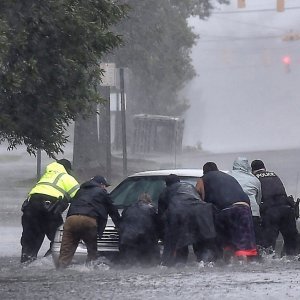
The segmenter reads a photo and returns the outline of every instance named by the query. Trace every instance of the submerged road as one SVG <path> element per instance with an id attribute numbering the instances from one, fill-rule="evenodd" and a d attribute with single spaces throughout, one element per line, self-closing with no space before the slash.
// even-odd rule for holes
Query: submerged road
<path id="1" fill-rule="evenodd" d="M 30 187 L 34 182 L 36 171 L 35 159 L 23 153 L 2 153 L 0 155 L 0 188 L 1 192 L 0 215 L 0 290 L 1 300 L 14 299 L 58 299 L 62 300 L 75 299 L 169 299 L 257 299 L 298 299 L 300 294 L 300 262 L 297 257 L 290 259 L 284 258 L 280 259 L 266 256 L 261 263 L 241 264 L 236 262 L 228 265 L 204 265 L 192 259 L 187 266 L 178 268 L 154 267 L 149 268 L 135 267 L 125 269 L 100 260 L 96 265 L 89 267 L 82 265 L 77 265 L 63 271 L 56 271 L 50 257 L 44 258 L 40 256 L 38 260 L 27 266 L 21 266 L 19 262 L 20 251 L 21 217 L 20 207 Z M 246 156 L 250 161 L 254 159 L 263 159 L 268 169 L 275 171 L 281 178 L 285 184 L 288 193 L 299 196 L 300 149 L 292 150 L 218 154 L 195 152 L 165 156 L 160 154 L 146 158 L 153 161 L 153 167 L 173 167 L 200 168 L 206 161 L 215 161 L 220 169 L 229 170 L 236 156 Z M 48 247 L 48 243 L 41 251 L 41 256 Z"/>

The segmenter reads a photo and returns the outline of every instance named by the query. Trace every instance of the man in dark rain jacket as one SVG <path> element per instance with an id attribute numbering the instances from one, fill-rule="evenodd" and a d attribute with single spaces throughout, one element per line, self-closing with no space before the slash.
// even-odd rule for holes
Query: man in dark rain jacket
<path id="1" fill-rule="evenodd" d="M 213 204 L 217 210 L 216 215 L 216 228 L 218 237 L 224 250 L 229 250 L 224 253 L 233 253 L 236 257 L 241 258 L 246 260 L 251 257 L 257 257 L 257 253 L 253 223 L 249 199 L 238 182 L 235 178 L 221 171 L 219 171 L 217 165 L 213 162 L 207 162 L 203 167 L 203 174 L 202 178 L 198 180 L 196 187 L 204 201 Z"/>
<path id="2" fill-rule="evenodd" d="M 294 207 L 294 201 L 287 196 L 283 183 L 277 175 L 273 172 L 266 170 L 264 163 L 260 160 L 255 160 L 251 163 L 252 173 L 260 180 L 262 191 L 262 200 L 260 206 L 260 211 L 262 220 L 263 236 L 263 246 L 267 248 L 272 247 L 274 251 L 278 235 L 280 231 L 284 240 L 285 250 L 287 255 L 293 255 L 297 254 L 297 241 L 299 236 L 296 225 L 296 221 Z"/>
<path id="3" fill-rule="evenodd" d="M 119 232 L 120 236 L 120 257 L 122 262 L 132 264 L 130 263 L 136 262 L 146 264 L 159 263 L 160 256 L 158 244 L 158 232 L 159 228 L 158 217 L 156 208 L 152 204 L 151 196 L 143 192 L 139 197 L 138 201 L 134 203 L 123 211 L 120 223 L 120 228 Z"/>
<path id="4" fill-rule="evenodd" d="M 108 213 L 117 227 L 118 227 L 120 218 L 117 208 L 114 206 L 110 197 L 106 190 L 109 185 L 104 177 L 100 176 L 96 176 L 81 185 L 72 202 L 68 211 L 66 221 L 64 225 L 62 241 L 58 263 L 58 268 L 66 268 L 71 262 L 77 247 L 80 240 L 84 241 L 86 245 L 88 254 L 87 257 L 87 262 L 97 259 L 97 234 L 101 237 L 106 226 Z"/>
<path id="5" fill-rule="evenodd" d="M 164 248 L 162 258 L 162 264 L 169 266 L 179 262 L 185 263 L 188 256 L 188 245 L 195 245 L 194 250 L 198 260 L 203 260 L 202 254 L 205 252 L 201 249 L 203 245 L 214 244 L 214 240 L 216 236 L 214 225 L 213 216 L 212 205 L 202 201 L 194 186 L 186 182 L 180 182 L 180 179 L 177 175 L 171 174 L 166 177 L 166 188 L 159 197 L 158 208 L 159 217 L 163 225 L 163 238 Z M 212 260 L 211 256 L 208 260 Z"/>

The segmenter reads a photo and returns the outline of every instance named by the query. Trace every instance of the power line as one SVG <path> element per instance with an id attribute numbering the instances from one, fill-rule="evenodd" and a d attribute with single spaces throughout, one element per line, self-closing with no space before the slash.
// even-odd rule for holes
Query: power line
<path id="1" fill-rule="evenodd" d="M 212 42 L 231 41 L 235 41 L 252 40 L 271 39 L 275 39 L 282 38 L 282 36 L 280 35 L 261 36 L 243 37 L 239 37 L 221 36 L 212 36 L 200 34 L 200 42 Z M 202 40 L 201 37 L 212 37 L 212 39 L 210 39 Z"/>
<path id="2" fill-rule="evenodd" d="M 242 36 L 244 37 L 236 36 L 222 36 L 206 34 L 199 34 L 200 38 L 198 41 L 202 43 L 218 42 L 245 41 L 250 40 L 248 41 L 257 40 L 262 40 L 279 39 L 285 42 L 290 41 L 288 42 L 293 42 L 294 46 L 296 43 L 299 47 L 299 44 L 297 44 L 300 40 L 300 34 L 291 32 L 290 36 L 295 38 L 285 39 L 285 37 L 288 38 L 289 34 L 285 35 L 279 35 L 249 36 Z"/>
<path id="3" fill-rule="evenodd" d="M 229 53 L 235 53 L 243 55 L 245 54 L 249 55 L 250 54 L 257 55 L 258 53 L 262 54 L 267 55 L 268 52 L 274 52 L 274 55 L 278 55 L 278 53 L 297 52 L 298 48 L 297 46 L 292 45 L 281 47 L 283 46 L 276 46 L 270 47 L 265 45 L 252 47 L 250 48 L 246 46 L 236 47 L 237 46 L 230 47 L 223 45 L 218 44 L 218 47 L 205 47 L 202 43 L 201 46 L 197 47 L 197 53 L 203 52 L 207 53 L 207 52 L 213 55 L 220 52 L 220 53 L 226 51 Z"/>
<path id="4" fill-rule="evenodd" d="M 199 73 L 204 70 L 234 70 L 253 69 L 257 70 L 262 69 L 266 70 L 277 69 L 282 69 L 283 67 L 278 64 L 272 63 L 267 64 L 261 63 L 262 64 L 256 63 L 252 64 L 247 64 L 249 65 L 243 64 L 230 65 L 215 67 L 217 66 L 208 66 L 203 64 L 199 70 L 198 69 L 198 73 Z M 293 67 L 294 70 L 297 71 L 297 75 L 299 70 L 297 67 Z"/>
<path id="5" fill-rule="evenodd" d="M 275 9 L 253 9 L 251 10 L 246 10 L 228 11 L 213 11 L 212 10 L 211 15 L 216 14 L 240 14 L 249 13 L 266 12 L 277 12 L 277 10 Z M 300 9 L 300 6 L 297 6 L 293 7 L 286 7 L 285 10 L 296 10 Z"/>
<path id="6" fill-rule="evenodd" d="M 274 30 L 286 31 L 285 29 L 278 27 L 271 26 L 263 24 L 256 23 L 252 22 L 248 22 L 239 20 L 235 20 L 224 17 L 219 17 L 218 15 L 218 19 L 219 19 L 235 23 L 243 24 L 251 26 L 256 26 L 262 28 L 262 27 Z"/>
<path id="7" fill-rule="evenodd" d="M 268 47 L 264 45 L 260 46 L 262 47 L 257 47 L 257 46 L 249 48 L 247 48 L 246 46 L 240 47 L 233 46 L 235 47 L 233 48 L 226 47 L 225 49 L 236 53 L 249 53 L 247 52 L 253 53 L 253 51 L 286 51 L 291 51 L 298 50 L 298 47 L 288 46 L 284 47 L 278 46 L 280 47 Z M 205 51 L 210 52 L 216 51 L 218 52 L 223 51 L 222 48 L 206 47 L 201 47 L 197 48 L 199 52 Z"/>

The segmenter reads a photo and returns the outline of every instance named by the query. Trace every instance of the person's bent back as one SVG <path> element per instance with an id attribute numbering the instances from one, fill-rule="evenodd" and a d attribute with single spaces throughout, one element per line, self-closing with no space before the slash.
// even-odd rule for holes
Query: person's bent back
<path id="1" fill-rule="evenodd" d="M 159 225 L 157 211 L 152 203 L 151 196 L 146 193 L 142 193 L 136 202 L 123 210 L 120 225 L 120 258 L 123 264 L 131 264 L 134 262 L 145 264 L 155 264 L 159 262 L 160 256 L 158 245 L 158 239 Z"/>
<path id="2" fill-rule="evenodd" d="M 198 180 L 196 187 L 206 202 L 212 203 L 217 208 L 216 219 L 216 227 L 219 240 L 224 250 L 229 249 L 233 252 L 236 257 L 257 257 L 257 251 L 255 241 L 255 237 L 249 199 L 236 179 L 226 173 L 219 171 L 215 163 L 209 162 L 203 166 L 204 176 Z"/>
<path id="3" fill-rule="evenodd" d="M 97 233 L 101 239 L 109 214 L 116 226 L 119 225 L 120 216 L 116 207 L 114 206 L 110 197 L 105 188 L 109 185 L 104 177 L 100 176 L 95 176 L 90 180 L 82 184 L 71 204 L 68 212 L 66 221 L 64 225 L 62 241 L 58 263 L 58 268 L 66 268 L 71 262 L 79 242 L 81 239 L 85 242 L 87 249 L 87 262 L 97 259 Z"/>
<path id="4" fill-rule="evenodd" d="M 171 265 L 177 263 L 185 263 L 188 256 L 188 245 L 202 244 L 203 246 L 206 242 L 214 240 L 216 234 L 213 219 L 213 214 L 212 205 L 209 204 L 202 201 L 194 186 L 189 183 L 180 181 L 179 177 L 171 173 L 166 179 L 166 189 L 160 194 L 158 205 L 159 205 L 160 217 L 162 221 L 164 230 L 163 241 L 164 239 L 164 249 L 162 259 L 162 263 L 165 265 Z M 196 255 L 199 260 L 203 258 L 201 249 L 198 246 L 196 250 L 194 249 Z M 214 257 L 208 258 L 213 259 Z"/>

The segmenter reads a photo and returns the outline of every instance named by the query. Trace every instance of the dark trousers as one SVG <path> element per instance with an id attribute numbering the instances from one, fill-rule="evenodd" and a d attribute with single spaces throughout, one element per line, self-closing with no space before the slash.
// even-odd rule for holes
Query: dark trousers
<path id="1" fill-rule="evenodd" d="M 146 265 L 154 265 L 159 263 L 160 259 L 160 253 L 157 241 L 155 241 L 152 243 L 144 239 L 138 239 L 131 242 L 132 243 L 124 244 L 120 244 L 119 251 L 120 249 L 120 259 L 122 263 L 127 264 L 132 264 L 136 263 Z"/>
<path id="2" fill-rule="evenodd" d="M 21 260 L 22 263 L 28 261 L 36 259 L 38 253 L 43 242 L 45 234 L 52 244 L 56 232 L 58 228 L 63 222 L 62 216 L 58 214 L 49 213 L 45 204 L 45 201 L 55 201 L 58 199 L 40 194 L 35 194 L 30 197 L 30 199 L 25 207 L 23 207 L 22 224 L 23 230 L 21 240 L 22 249 Z"/>
<path id="3" fill-rule="evenodd" d="M 216 242 L 213 238 L 212 240 L 200 241 L 192 245 L 194 253 L 196 257 L 197 261 L 210 262 L 212 262 L 216 260 L 220 255 L 216 245 Z M 182 263 L 184 264 L 186 263 L 188 258 L 189 252 L 188 246 L 185 246 L 172 251 L 169 251 L 169 249 L 164 249 L 162 260 L 162 264 L 164 265 L 171 266 L 178 263 Z"/>
<path id="4" fill-rule="evenodd" d="M 236 256 L 248 256 L 257 255 L 256 248 L 255 236 L 252 217 L 250 208 L 247 206 L 242 204 L 238 204 L 222 210 L 216 215 L 216 227 L 219 241 L 224 249 L 232 249 Z"/>
<path id="5" fill-rule="evenodd" d="M 256 245 L 262 246 L 263 244 L 263 234 L 262 229 L 261 218 L 258 216 L 252 216 L 254 230 L 256 242 Z"/>
<path id="6" fill-rule="evenodd" d="M 72 215 L 67 217 L 63 230 L 63 234 L 58 265 L 59 268 L 64 268 L 68 266 L 71 262 L 80 240 L 83 240 L 87 248 L 87 262 L 97 259 L 97 232 L 98 234 L 97 225 L 97 220 L 91 217 L 83 215 Z"/>
<path id="7" fill-rule="evenodd" d="M 162 264 L 166 266 L 171 266 L 178 263 L 186 263 L 187 261 L 189 250 L 188 251 L 188 246 L 185 246 L 177 249 L 171 246 L 167 243 L 165 243 L 164 246 L 162 257 Z"/>
<path id="8" fill-rule="evenodd" d="M 210 262 L 216 261 L 220 256 L 221 258 L 221 252 L 219 248 L 217 247 L 217 243 L 216 239 L 210 239 L 208 240 L 200 241 L 194 244 L 193 245 L 193 250 L 196 256 L 197 260 L 197 261 Z"/>
<path id="9" fill-rule="evenodd" d="M 263 241 L 263 246 L 267 248 L 272 246 L 274 250 L 279 232 L 283 235 L 285 250 L 287 255 L 293 255 L 297 254 L 297 242 L 298 234 L 294 212 L 293 208 L 287 205 L 278 206 L 267 208 L 262 215 Z"/>

